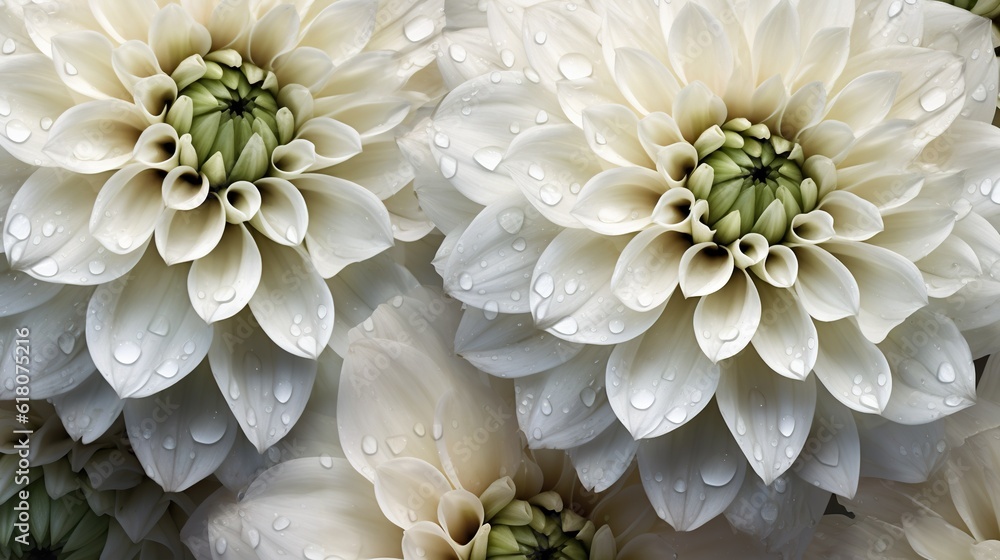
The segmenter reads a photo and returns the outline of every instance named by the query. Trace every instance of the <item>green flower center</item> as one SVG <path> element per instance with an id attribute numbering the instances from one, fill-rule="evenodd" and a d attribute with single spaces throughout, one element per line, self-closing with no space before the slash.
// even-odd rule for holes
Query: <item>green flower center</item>
<path id="1" fill-rule="evenodd" d="M 582 533 L 589 533 L 592 537 L 593 525 L 569 509 L 563 509 L 561 499 L 547 493 L 529 502 L 515 499 L 489 520 L 491 527 L 489 535 L 486 555 L 486 559 L 521 560 L 588 560 L 590 547 L 578 537 L 583 537 Z"/>
<path id="2" fill-rule="evenodd" d="M 211 187 L 215 190 L 237 181 L 255 181 L 266 174 L 273 149 L 291 140 L 295 121 L 290 110 L 279 105 L 278 98 L 278 85 L 273 73 L 267 72 L 249 62 L 239 61 L 239 67 L 211 60 L 205 60 L 205 74 L 180 88 L 177 99 L 168 110 L 166 121 L 182 136 L 190 133 L 190 143 L 181 143 L 181 163 L 201 171 L 209 180 Z"/>
<path id="3" fill-rule="evenodd" d="M 708 213 L 701 219 L 715 231 L 715 242 L 726 245 L 751 232 L 762 234 L 771 245 L 780 242 L 785 235 L 792 218 L 815 207 L 818 194 L 816 182 L 803 174 L 804 155 L 801 146 L 771 133 L 765 124 L 752 125 L 745 119 L 733 119 L 721 127 L 725 138 L 720 136 L 715 146 L 700 157 L 698 166 L 690 176 L 688 184 L 695 197 L 708 202 Z"/>
<path id="4" fill-rule="evenodd" d="M 50 499 L 42 477 L 25 488 L 29 493 L 28 500 L 22 501 L 17 493 L 0 506 L 0 530 L 10 537 L 0 547 L 0 557 L 21 560 L 54 560 L 64 558 L 96 558 L 100 556 L 107 540 L 109 516 L 96 514 L 90 507 L 82 490 L 75 490 L 57 499 Z M 26 512 L 28 524 L 22 524 Z"/>

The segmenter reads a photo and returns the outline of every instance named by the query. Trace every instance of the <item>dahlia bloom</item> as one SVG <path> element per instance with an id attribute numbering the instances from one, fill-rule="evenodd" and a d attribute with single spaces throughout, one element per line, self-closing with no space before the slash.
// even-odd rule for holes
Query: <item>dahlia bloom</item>
<path id="1" fill-rule="evenodd" d="M 336 412 L 341 450 L 293 459 L 267 470 L 236 498 L 223 492 L 208 501 L 185 528 L 186 540 L 198 558 L 243 559 L 302 555 L 309 558 L 487 559 L 491 558 L 644 559 L 677 553 L 684 556 L 741 554 L 769 557 L 748 538 L 735 534 L 722 522 L 690 535 L 677 534 L 655 516 L 636 477 L 626 477 L 613 489 L 600 495 L 582 489 L 565 453 L 551 451 L 529 452 L 513 419 L 512 405 L 492 387 L 498 383 L 454 356 L 451 346 L 459 318 L 455 304 L 423 289 L 391 299 L 353 332 L 340 379 Z"/>
<path id="2" fill-rule="evenodd" d="M 155 482 L 147 478 L 133 455 L 120 421 L 99 437 L 85 443 L 74 441 L 64 429 L 52 406 L 43 401 L 33 402 L 26 423 L 15 414 L 15 402 L 0 402 L 0 427 L 5 435 L 0 448 L 0 469 L 5 475 L 0 490 L 0 532 L 4 537 L 0 552 L 2 558 L 60 558 L 68 560 L 154 558 L 191 558 L 180 539 L 179 530 L 205 493 L 215 489 L 211 484 L 188 493 L 165 494 Z M 29 517 L 26 527 L 16 525 L 25 510 Z M 21 454 L 27 448 L 27 457 Z"/>
<path id="3" fill-rule="evenodd" d="M 261 452 L 287 433 L 307 401 L 316 370 L 315 360 L 325 347 L 341 345 L 360 301 L 378 289 L 387 261 L 372 259 L 395 241 L 417 239 L 434 227 L 421 217 L 410 187 L 412 171 L 392 138 L 415 110 L 440 93 L 434 71 L 422 72 L 433 59 L 432 42 L 443 24 L 440 2 L 358 0 L 310 3 L 201 0 L 190 2 L 88 2 L 6 3 L 0 31 L 0 142 L 5 178 L 0 189 L 5 260 L 0 310 L 12 320 L 27 308 L 38 308 L 33 340 L 81 357 L 75 373 L 40 366 L 33 373 L 32 386 L 59 378 L 48 395 L 67 392 L 84 381 L 95 366 L 121 399 L 155 398 L 206 362 L 249 439 Z M 86 306 L 83 316 L 44 305 L 60 289 L 52 284 L 70 285 Z M 66 316 L 58 324 L 43 317 L 47 312 Z M 4 367 L 4 391 L 13 390 Z M 204 411 L 192 410 L 183 415 L 197 419 Z"/>
<path id="4" fill-rule="evenodd" d="M 981 327 L 972 317 L 996 299 L 992 269 L 1000 237 L 993 222 L 992 186 L 961 174 L 966 149 L 1000 138 L 987 124 L 993 116 L 998 74 L 987 21 L 945 4 L 907 0 L 584 2 L 545 1 L 529 5 L 498 0 L 463 19 L 472 28 L 445 34 L 449 56 L 440 58 L 442 73 L 455 88 L 438 107 L 425 134 L 430 154 L 411 149 L 414 164 L 433 163 L 416 184 L 422 206 L 448 235 L 436 260 L 448 293 L 469 306 L 458 343 L 459 351 L 493 374 L 518 378 L 520 423 L 534 447 L 572 448 L 601 440 L 606 453 L 637 454 L 647 490 L 676 528 L 693 528 L 726 508 L 735 492 L 724 488 L 740 474 L 721 455 L 732 441 L 766 485 L 789 471 L 824 414 L 845 418 L 827 439 L 829 455 L 808 454 L 797 476 L 830 491 L 852 496 L 861 467 L 859 425 L 849 411 L 886 417 L 878 429 L 920 438 L 904 424 L 923 424 L 970 406 L 975 398 L 973 359 L 997 348 L 983 337 L 971 350 L 961 331 Z M 655 473 L 669 469 L 716 496 L 697 517 L 683 516 L 695 501 Z M 997 173 L 995 158 L 979 158 L 982 178 Z M 464 207 L 450 201 L 448 184 L 469 199 Z M 612 433 L 620 421 L 627 437 Z"/>

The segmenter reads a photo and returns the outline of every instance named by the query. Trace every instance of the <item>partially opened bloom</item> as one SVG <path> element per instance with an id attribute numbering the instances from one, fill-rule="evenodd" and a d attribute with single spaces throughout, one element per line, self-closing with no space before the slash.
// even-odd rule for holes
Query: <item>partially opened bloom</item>
<path id="1" fill-rule="evenodd" d="M 705 554 L 764 554 L 747 537 L 735 535 L 723 521 L 687 538 L 677 534 L 655 516 L 636 477 L 628 477 L 607 493 L 597 494 L 583 490 L 564 452 L 528 452 L 515 422 L 511 404 L 494 390 L 490 378 L 454 356 L 449 347 L 459 320 L 455 304 L 424 290 L 395 298 L 375 311 L 371 319 L 353 331 L 339 386 L 337 421 L 344 458 L 329 453 L 282 463 L 263 473 L 237 500 L 220 495 L 203 507 L 207 536 L 189 525 L 186 540 L 200 558 L 276 558 L 284 554 L 318 558 L 491 559 L 649 559 L 677 553 L 695 558 Z"/>
<path id="2" fill-rule="evenodd" d="M 415 109 L 438 94 L 435 79 L 418 74 L 432 59 L 428 46 L 442 24 L 439 3 L 362 0 L 300 3 L 200 0 L 191 2 L 82 2 L 12 3 L 3 7 L 0 103 L 0 147 L 35 169 L 3 182 L 4 250 L 11 267 L 45 282 L 96 286 L 86 320 L 86 339 L 95 364 L 121 398 L 150 396 L 185 377 L 212 349 L 226 374 L 243 367 L 244 356 L 223 331 L 247 329 L 225 324 L 241 319 L 264 331 L 259 350 L 312 361 L 331 341 L 335 309 L 328 280 L 350 264 L 367 260 L 392 245 L 394 237 L 414 240 L 432 228 L 421 220 L 408 186 L 411 173 L 392 137 Z"/>
<path id="3" fill-rule="evenodd" d="M 991 120 L 998 75 L 987 21 L 942 3 L 888 0 L 603 2 L 539 2 L 528 6 L 503 0 L 486 3 L 485 27 L 445 35 L 461 56 L 441 57 L 442 74 L 456 82 L 469 77 L 443 100 L 433 117 L 427 140 L 437 175 L 482 209 L 456 208 L 430 178 L 418 190 L 422 204 L 448 234 L 437 261 L 449 293 L 471 306 L 459 347 L 494 374 L 526 377 L 525 429 L 535 446 L 568 448 L 594 441 L 615 416 L 644 450 L 679 431 L 671 445 L 736 442 L 757 476 L 768 484 L 791 468 L 807 440 L 821 402 L 905 424 L 922 424 L 969 406 L 975 397 L 972 359 L 996 347 L 996 340 L 972 351 L 943 302 L 974 280 L 987 287 L 1000 234 L 962 195 L 980 203 L 990 191 L 966 190 L 961 167 L 939 156 L 954 143 L 927 145 L 961 123 Z M 831 462 L 817 464 L 806 480 L 838 493 L 852 494 L 859 466 L 857 429 L 853 420 L 835 436 L 846 452 Z M 672 494 L 670 481 L 653 482 L 655 469 L 673 465 L 691 451 L 658 454 L 643 471 L 652 497 Z M 682 434 L 715 397 L 724 422 L 695 440 Z M 977 128 L 963 136 L 969 145 L 995 134 Z M 974 309 L 985 295 L 964 291 L 960 301 Z M 627 438 L 615 449 L 629 451 Z"/>

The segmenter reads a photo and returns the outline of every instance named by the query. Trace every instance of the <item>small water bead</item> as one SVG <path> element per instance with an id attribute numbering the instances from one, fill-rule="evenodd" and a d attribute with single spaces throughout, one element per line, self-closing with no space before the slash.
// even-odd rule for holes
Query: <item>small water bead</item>
<path id="1" fill-rule="evenodd" d="M 679 478 L 674 482 L 673 488 L 675 492 L 680 493 L 684 493 L 687 488 L 687 480 Z"/>
<path id="2" fill-rule="evenodd" d="M 287 529 L 291 523 L 289 519 L 283 516 L 278 516 L 272 524 L 272 528 L 277 531 L 281 531 Z"/>
<path id="3" fill-rule="evenodd" d="M 897 16 L 903 11 L 903 6 L 901 0 L 895 0 L 891 2 L 888 8 L 888 17 L 892 18 Z"/>
<path id="4" fill-rule="evenodd" d="M 64 67 L 65 73 L 70 76 L 74 76 L 78 74 L 78 70 L 75 66 L 68 62 L 64 62 Z"/>
<path id="5" fill-rule="evenodd" d="M 510 68 L 514 66 L 515 60 L 515 53 L 509 49 L 503 49 L 500 53 L 501 62 L 505 67 Z"/>
<path id="6" fill-rule="evenodd" d="M 571 317 L 565 317 L 552 327 L 557 333 L 567 336 L 575 335 L 579 330 L 579 326 L 575 318 Z"/>
<path id="7" fill-rule="evenodd" d="M 928 90 L 921 95 L 919 99 L 920 104 L 923 109 L 928 112 L 934 111 L 944 106 L 947 101 L 948 96 L 944 89 L 939 87 L 935 87 Z"/>
<path id="8" fill-rule="evenodd" d="M 425 426 L 421 423 L 416 423 L 413 428 L 414 433 L 419 437 L 423 437 L 426 435 L 426 431 Z"/>
<path id="9" fill-rule="evenodd" d="M 117 346 L 113 352 L 115 360 L 124 365 L 130 365 L 135 363 L 141 355 L 141 349 L 139 345 L 131 341 L 126 341 Z"/>
<path id="10" fill-rule="evenodd" d="M 53 124 L 53 119 L 46 117 L 41 118 L 39 123 L 41 128 L 46 131 L 50 129 Z"/>
<path id="11" fill-rule="evenodd" d="M 156 373 L 166 378 L 173 378 L 179 371 L 179 365 L 176 360 L 168 359 L 160 364 L 156 369 Z"/>
<path id="12" fill-rule="evenodd" d="M 987 96 L 987 91 L 983 84 L 979 84 L 973 91 L 971 95 L 972 99 L 978 102 L 982 102 L 986 100 Z"/>
<path id="13" fill-rule="evenodd" d="M 665 418 L 669 421 L 675 424 L 680 424 L 684 422 L 687 418 L 688 413 L 686 409 L 681 406 L 677 406 L 672 409 L 666 414 Z"/>
<path id="14" fill-rule="evenodd" d="M 467 291 L 472 289 L 474 284 L 472 276 L 468 273 L 464 272 L 459 275 L 459 284 L 460 288 Z"/>
<path id="15" fill-rule="evenodd" d="M 562 200 L 563 195 L 560 189 L 556 186 L 552 184 L 544 184 L 539 190 L 539 197 L 543 203 L 549 206 L 555 206 Z"/>
<path id="16" fill-rule="evenodd" d="M 59 348 L 63 353 L 68 355 L 72 353 L 73 349 L 75 348 L 76 338 L 69 333 L 61 333 L 57 339 L 57 344 Z"/>
<path id="17" fill-rule="evenodd" d="M 28 238 L 31 232 L 31 223 L 28 217 L 23 214 L 15 214 L 9 221 L 7 231 L 17 240 L 22 241 Z"/>
<path id="18" fill-rule="evenodd" d="M 498 316 L 499 312 L 499 305 L 497 301 L 493 300 L 488 300 L 490 301 L 485 302 L 483 310 L 484 316 L 487 320 L 493 320 Z"/>
<path id="19" fill-rule="evenodd" d="M 956 395 L 948 395 L 944 400 L 945 404 L 952 407 L 955 407 L 963 404 L 964 400 L 963 398 Z"/>
<path id="20" fill-rule="evenodd" d="M 247 410 L 246 417 L 247 425 L 251 427 L 251 428 L 256 427 L 257 423 L 257 417 L 254 409 L 250 408 Z"/>
<path id="21" fill-rule="evenodd" d="M 625 323 L 621 320 L 615 319 L 610 321 L 608 327 L 610 332 L 614 334 L 618 334 L 622 333 L 625 329 Z"/>
<path id="22" fill-rule="evenodd" d="M 719 339 L 725 342 L 730 342 L 735 340 L 739 337 L 740 331 L 737 327 L 728 327 L 719 332 Z"/>
<path id="23" fill-rule="evenodd" d="M 519 237 L 512 242 L 511 247 L 516 251 L 521 252 L 526 249 L 526 239 Z"/>
<path id="24" fill-rule="evenodd" d="M 538 31 L 534 36 L 534 40 L 536 44 L 541 45 L 545 43 L 547 39 L 547 34 L 543 31 Z"/>
<path id="25" fill-rule="evenodd" d="M 176 441 L 174 437 L 170 436 L 167 436 L 163 439 L 162 444 L 163 448 L 168 450 L 172 450 L 176 448 Z"/>
<path id="26" fill-rule="evenodd" d="M 440 161 L 440 170 L 443 176 L 447 179 L 453 178 L 457 173 L 457 161 L 453 158 L 449 156 L 443 156 Z"/>
<path id="27" fill-rule="evenodd" d="M 434 136 L 434 144 L 439 147 L 445 149 L 449 148 L 450 144 L 450 140 L 448 136 L 441 132 L 437 132 Z"/>
<path id="28" fill-rule="evenodd" d="M 494 171 L 498 167 L 502 160 L 503 156 L 503 151 L 497 147 L 488 146 L 477 150 L 473 155 L 473 160 L 482 167 L 490 171 Z"/>
<path id="29" fill-rule="evenodd" d="M 367 435 L 362 438 L 362 451 L 367 455 L 374 455 L 378 450 L 378 444 L 375 438 L 369 435 Z"/>
<path id="30" fill-rule="evenodd" d="M 106 266 L 104 262 L 99 260 L 93 260 L 88 263 L 88 269 L 91 274 L 95 275 L 99 275 L 104 273 L 106 269 Z"/>
<path id="31" fill-rule="evenodd" d="M 515 234 L 519 232 L 523 225 L 525 216 L 523 211 L 519 208 L 513 207 L 500 212 L 497 217 L 498 223 L 503 230 L 510 234 Z"/>
<path id="32" fill-rule="evenodd" d="M 31 129 L 27 127 L 24 123 L 17 119 L 13 119 L 7 122 L 5 129 L 6 135 L 11 142 L 18 143 L 22 143 L 28 140 L 31 135 Z"/>
<path id="33" fill-rule="evenodd" d="M 593 71 L 593 66 L 589 58 L 583 54 L 575 53 L 569 53 L 562 56 L 559 60 L 557 66 L 561 75 L 568 80 L 576 80 L 586 78 L 592 75 Z"/>
<path id="34" fill-rule="evenodd" d="M 533 163 L 528 166 L 527 172 L 530 178 L 540 181 L 545 179 L 545 173 L 540 165 Z"/>
<path id="35" fill-rule="evenodd" d="M 56 275 L 59 271 L 59 264 L 51 257 L 45 257 L 31 267 L 31 270 L 40 276 L 48 278 Z"/>
<path id="36" fill-rule="evenodd" d="M 591 387 L 586 387 L 581 390 L 580 395 L 581 402 L 588 408 L 593 406 L 596 400 L 597 394 Z"/>
<path id="37" fill-rule="evenodd" d="M 534 291 L 542 297 L 547 298 L 553 294 L 554 290 L 554 279 L 549 273 L 542 273 L 537 278 L 533 286 Z"/>
<path id="38" fill-rule="evenodd" d="M 937 379 L 942 383 L 951 383 L 955 381 L 956 377 L 956 373 L 954 368 L 950 362 L 944 362 L 937 368 Z"/>
<path id="39" fill-rule="evenodd" d="M 790 437 L 794 431 L 795 426 L 796 422 L 794 417 L 787 415 L 780 417 L 778 425 L 779 432 L 786 437 Z"/>
<path id="40" fill-rule="evenodd" d="M 7 38 L 2 45 L 2 53 L 6 55 L 12 54 L 16 49 L 16 45 L 15 41 L 11 38 Z"/>
<path id="41" fill-rule="evenodd" d="M 403 29 L 404 35 L 410 42 L 419 42 L 431 36 L 435 30 L 435 25 L 433 21 L 427 17 L 423 16 L 418 16 L 405 24 Z"/>
<path id="42" fill-rule="evenodd" d="M 464 62 L 467 58 L 467 52 L 465 48 L 461 45 L 457 44 L 452 44 L 449 48 L 449 54 L 452 60 L 456 62 L 460 63 Z"/>

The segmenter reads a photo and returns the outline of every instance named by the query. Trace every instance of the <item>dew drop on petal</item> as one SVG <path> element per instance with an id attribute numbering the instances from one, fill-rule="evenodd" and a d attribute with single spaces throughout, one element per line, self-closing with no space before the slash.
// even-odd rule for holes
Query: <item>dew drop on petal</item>
<path id="1" fill-rule="evenodd" d="M 670 410 L 665 416 L 667 420 L 675 424 L 680 424 L 684 422 L 687 418 L 687 410 L 681 406 L 677 406 Z"/>
<path id="2" fill-rule="evenodd" d="M 124 365 L 130 365 L 135 363 L 139 358 L 141 354 L 141 348 L 135 342 L 129 341 L 125 341 L 116 348 L 113 353 L 115 360 Z"/>
<path id="3" fill-rule="evenodd" d="M 452 44 L 449 48 L 449 54 L 452 59 L 456 62 L 461 63 L 465 61 L 467 57 L 467 52 L 465 48 L 461 45 L 457 44 Z"/>
<path id="4" fill-rule="evenodd" d="M 30 269 L 38 275 L 47 278 L 54 276 L 59 272 L 59 264 L 51 257 L 44 257 Z"/>
<path id="5" fill-rule="evenodd" d="M 317 348 L 318 344 L 315 338 L 311 336 L 303 336 L 296 341 L 296 346 L 300 349 L 310 355 L 315 356 L 317 353 Z"/>
<path id="6" fill-rule="evenodd" d="M 585 387 L 585 388 L 581 390 L 580 395 L 581 402 L 588 408 L 594 405 L 597 396 L 595 391 L 589 387 Z"/>
<path id="7" fill-rule="evenodd" d="M 333 462 L 332 456 L 325 453 L 320 455 L 319 460 L 321 466 L 328 469 L 332 468 Z"/>
<path id="8" fill-rule="evenodd" d="M 172 450 L 176 448 L 176 441 L 174 437 L 170 436 L 167 436 L 163 439 L 162 444 L 163 448 L 168 450 Z"/>
<path id="9" fill-rule="evenodd" d="M 919 99 L 920 105 L 925 111 L 932 112 L 944 106 L 947 101 L 947 94 L 943 88 L 935 87 L 928 90 L 921 95 Z"/>
<path id="10" fill-rule="evenodd" d="M 424 437 L 426 434 L 426 430 L 424 424 L 417 422 L 419 423 L 414 424 L 413 430 L 415 434 L 419 437 Z"/>
<path id="11" fill-rule="evenodd" d="M 2 45 L 2 51 L 4 55 L 12 54 L 16 49 L 16 45 L 15 41 L 11 38 L 7 38 Z"/>
<path id="12" fill-rule="evenodd" d="M 231 286 L 226 286 L 216 290 L 213 295 L 213 299 L 218 303 L 228 303 L 234 300 L 236 295 L 236 290 Z"/>
<path id="13" fill-rule="evenodd" d="M 557 333 L 567 336 L 575 335 L 579 329 L 576 319 L 572 317 L 565 317 L 552 327 Z"/>
<path id="14" fill-rule="evenodd" d="M 972 99 L 978 102 L 985 101 L 987 97 L 987 92 L 985 87 L 980 83 L 973 91 L 971 95 Z"/>
<path id="15" fill-rule="evenodd" d="M 956 373 L 954 368 L 950 362 L 942 362 L 937 369 L 937 378 L 942 383 L 950 383 L 956 380 Z"/>
<path id="16" fill-rule="evenodd" d="M 63 353 L 68 355 L 71 354 L 75 346 L 76 338 L 72 335 L 68 333 L 62 333 L 57 340 L 57 344 L 59 348 Z"/>
<path id="17" fill-rule="evenodd" d="M 515 60 L 515 53 L 509 49 L 503 49 L 500 53 L 501 62 L 503 63 L 505 67 L 510 68 L 514 66 Z"/>
<path id="18" fill-rule="evenodd" d="M 500 212 L 497 217 L 498 223 L 505 232 L 512 234 L 516 234 L 521 230 L 524 220 L 524 213 L 520 208 L 512 207 Z"/>
<path id="19" fill-rule="evenodd" d="M 805 364 L 803 360 L 798 358 L 792 360 L 789 365 L 790 371 L 795 374 L 801 376 L 805 376 Z"/>
<path id="20" fill-rule="evenodd" d="M 193 440 L 201 444 L 210 445 L 220 441 L 226 432 L 227 424 L 224 413 L 217 411 L 205 412 L 196 417 L 189 426 L 189 430 Z"/>
<path id="21" fill-rule="evenodd" d="M 948 395 L 944 400 L 945 404 L 949 406 L 955 407 L 960 405 L 963 403 L 964 399 L 956 395 Z"/>
<path id="22" fill-rule="evenodd" d="M 106 266 L 104 262 L 100 260 L 93 260 L 89 262 L 88 267 L 89 272 L 94 275 L 100 275 L 106 270 Z"/>
<path id="23" fill-rule="evenodd" d="M 450 138 L 443 133 L 437 132 L 434 136 L 433 140 L 436 146 L 447 149 L 450 145 Z"/>
<path id="24" fill-rule="evenodd" d="M 457 161 L 453 158 L 449 156 L 443 156 L 440 161 L 440 170 L 443 176 L 447 179 L 453 178 L 457 172 Z"/>
<path id="25" fill-rule="evenodd" d="M 490 146 L 476 150 L 473 155 L 474 161 L 485 169 L 492 171 L 496 170 L 503 158 L 503 152 L 498 148 Z"/>
<path id="26" fill-rule="evenodd" d="M 641 389 L 633 393 L 630 399 L 630 403 L 636 410 L 647 410 L 652 406 L 655 400 L 655 395 L 650 391 L 645 389 Z"/>
<path id="27" fill-rule="evenodd" d="M 276 380 L 273 386 L 273 394 L 276 400 L 281 403 L 284 404 L 289 401 L 293 391 L 291 382 L 284 380 Z"/>
<path id="28" fill-rule="evenodd" d="M 7 231 L 17 240 L 22 241 L 28 238 L 31 232 L 31 224 L 29 218 L 23 214 L 15 214 L 9 221 Z"/>
<path id="29" fill-rule="evenodd" d="M 534 40 L 536 44 L 541 45 L 545 43 L 547 39 L 547 34 L 543 31 L 538 31 L 534 36 Z"/>
<path id="30" fill-rule="evenodd" d="M 563 194 L 559 188 L 552 184 L 544 184 L 539 190 L 539 197 L 543 203 L 549 206 L 555 206 L 562 200 Z"/>
<path id="31" fill-rule="evenodd" d="M 593 66 L 589 58 L 582 54 L 578 53 L 569 53 L 562 56 L 559 60 L 557 66 L 561 75 L 568 80 L 575 80 L 589 77 L 593 72 Z"/>
<path id="32" fill-rule="evenodd" d="M 398 455 L 403 452 L 408 442 L 406 436 L 395 436 L 386 438 L 386 443 L 390 450 L 394 455 Z"/>
<path id="33" fill-rule="evenodd" d="M 179 371 L 179 365 L 174 359 L 168 359 L 159 365 L 155 370 L 157 374 L 167 378 L 173 378 Z"/>
<path id="34" fill-rule="evenodd" d="M 545 173 L 542 167 L 537 164 L 533 163 L 528 166 L 527 172 L 529 176 L 533 179 L 540 181 L 545 178 Z"/>
<path id="35" fill-rule="evenodd" d="M 16 119 L 12 119 L 6 124 L 5 131 L 6 135 L 11 142 L 18 143 L 22 143 L 28 140 L 31 135 L 31 130 L 22 122 Z"/>
<path id="36" fill-rule="evenodd" d="M 468 273 L 464 272 L 459 275 L 459 285 L 461 289 L 467 291 L 473 289 L 473 277 Z"/>
<path id="37" fill-rule="evenodd" d="M 498 316 L 499 312 L 499 305 L 497 301 L 493 300 L 488 300 L 490 301 L 485 302 L 483 310 L 484 316 L 487 320 L 493 320 Z"/>
<path id="38" fill-rule="evenodd" d="M 525 250 L 526 246 L 526 239 L 519 237 L 512 242 L 511 247 L 516 251 L 521 252 Z"/>
<path id="39" fill-rule="evenodd" d="M 903 8 L 901 0 L 893 0 L 890 4 L 888 8 L 888 17 L 892 18 L 895 17 L 901 13 Z"/>
<path id="40" fill-rule="evenodd" d="M 872 409 L 878 409 L 879 405 L 878 401 L 875 396 L 869 393 L 861 396 L 859 400 L 861 404 Z"/>
<path id="41" fill-rule="evenodd" d="M 610 321 L 608 327 L 611 333 L 618 334 L 622 333 L 625 329 L 625 323 L 621 320 L 615 319 Z"/>
<path id="42" fill-rule="evenodd" d="M 362 451 L 367 455 L 374 455 L 378 450 L 378 444 L 375 438 L 369 435 L 367 435 L 362 438 Z"/>
<path id="43" fill-rule="evenodd" d="M 425 16 L 418 16 L 405 24 L 403 31 L 406 38 L 412 42 L 419 42 L 429 37 L 434 33 L 435 25 L 432 20 Z"/>
<path id="44" fill-rule="evenodd" d="M 735 327 L 728 327 L 719 332 L 719 339 L 725 342 L 729 342 L 737 339 L 740 333 L 739 329 Z"/>
<path id="45" fill-rule="evenodd" d="M 795 418 L 789 415 L 785 415 L 780 418 L 778 423 L 778 427 L 779 431 L 782 435 L 786 437 L 790 437 L 794 431 L 795 425 Z"/>
<path id="46" fill-rule="evenodd" d="M 554 279 L 549 273 L 541 273 L 535 281 L 533 288 L 535 292 L 544 298 L 550 297 L 554 291 Z"/>
<path id="47" fill-rule="evenodd" d="M 319 305 L 317 308 L 317 316 L 320 320 L 325 319 L 328 313 L 328 308 L 324 305 Z"/>
<path id="48" fill-rule="evenodd" d="M 281 531 L 287 529 L 291 524 L 289 519 L 283 516 L 279 516 L 281 517 L 276 518 L 272 524 L 273 530 Z"/>

